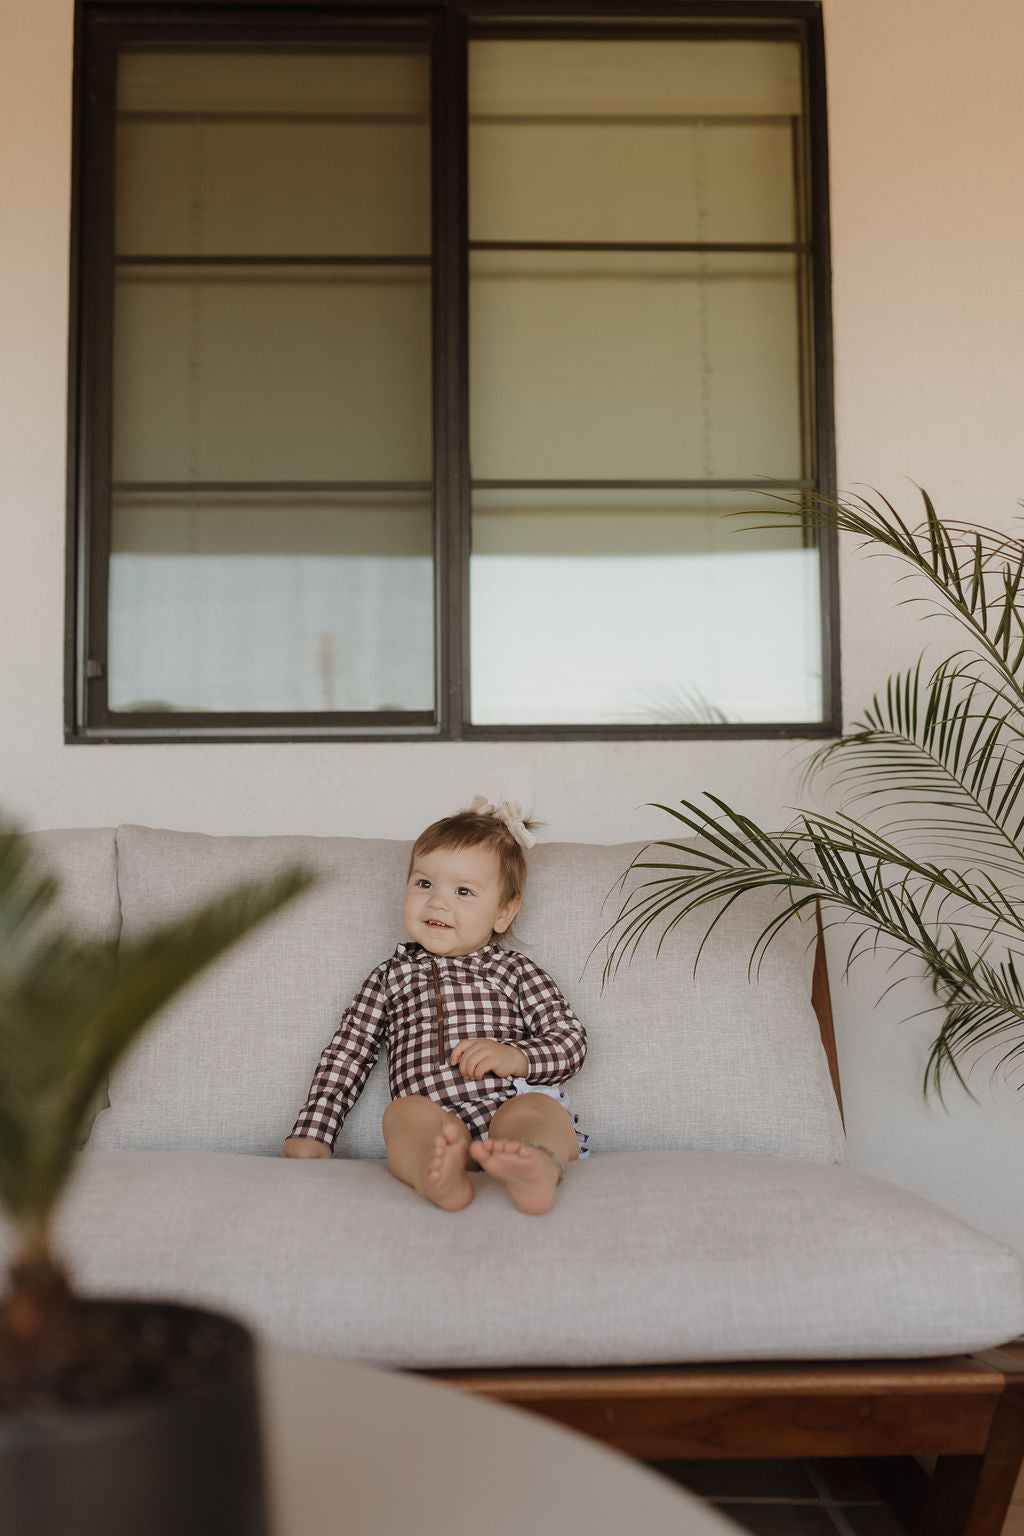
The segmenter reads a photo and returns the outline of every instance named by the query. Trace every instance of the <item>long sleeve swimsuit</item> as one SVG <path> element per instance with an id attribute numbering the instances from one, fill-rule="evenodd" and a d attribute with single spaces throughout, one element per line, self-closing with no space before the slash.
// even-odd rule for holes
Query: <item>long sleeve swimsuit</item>
<path id="1" fill-rule="evenodd" d="M 459 1038 L 486 1037 L 516 1046 L 527 1059 L 526 1087 L 562 1084 L 582 1067 L 587 1047 L 585 1029 L 553 980 L 526 956 L 491 943 L 466 956 L 439 957 L 412 942 L 403 944 L 366 979 L 323 1052 L 306 1101 L 290 1134 L 311 1137 L 332 1146 L 345 1118 L 363 1088 L 382 1043 L 386 1043 L 392 1098 L 422 1093 L 460 1117 L 476 1139 L 485 1134 L 496 1108 L 518 1092 L 514 1080 L 489 1073 L 477 1080 L 466 1078 L 449 1060 Z"/>

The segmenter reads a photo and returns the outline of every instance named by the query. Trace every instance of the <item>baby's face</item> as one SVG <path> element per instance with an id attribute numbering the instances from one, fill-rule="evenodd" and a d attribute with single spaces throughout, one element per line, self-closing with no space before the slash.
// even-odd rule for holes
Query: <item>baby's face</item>
<path id="1" fill-rule="evenodd" d="M 520 906 L 520 897 L 504 901 L 498 857 L 490 850 L 480 846 L 457 850 L 442 848 L 418 858 L 410 872 L 402 914 L 406 934 L 438 957 L 467 955 L 487 944 L 494 933 L 506 932 Z"/>

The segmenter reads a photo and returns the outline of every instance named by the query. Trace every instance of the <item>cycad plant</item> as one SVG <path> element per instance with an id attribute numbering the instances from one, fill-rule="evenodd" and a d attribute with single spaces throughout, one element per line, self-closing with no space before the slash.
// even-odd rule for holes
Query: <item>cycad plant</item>
<path id="1" fill-rule="evenodd" d="M 85 1321 L 77 1317 L 71 1285 L 52 1247 L 53 1213 L 72 1169 L 85 1122 L 109 1071 L 153 1015 L 186 983 L 254 925 L 282 907 L 311 882 L 304 872 L 294 869 L 267 883 L 246 885 L 135 942 L 84 940 L 61 922 L 55 909 L 59 885 L 36 865 L 28 838 L 0 821 L 0 1206 L 15 1229 L 17 1245 L 6 1296 L 0 1300 L 0 1400 L 16 1403 L 71 1365 L 87 1345 Z"/>
<path id="2" fill-rule="evenodd" d="M 1024 1045 L 1024 540 L 984 526 L 941 519 L 923 491 L 923 519 L 912 527 L 885 498 L 816 499 L 790 511 L 854 535 L 871 550 L 901 560 L 914 587 L 906 601 L 924 601 L 927 613 L 950 615 L 959 625 L 962 644 L 935 665 L 921 660 L 891 677 L 858 724 L 811 756 L 803 786 L 833 810 L 800 809 L 783 831 L 770 832 L 714 795 L 661 808 L 685 829 L 686 842 L 667 838 L 649 845 L 626 873 L 641 872 L 608 934 L 606 976 L 632 955 L 652 928 L 664 940 L 678 924 L 712 905 L 708 932 L 730 904 L 755 889 L 776 889 L 786 898 L 757 940 L 752 964 L 782 925 L 821 902 L 828 924 L 849 923 L 848 964 L 867 946 L 914 959 L 933 985 L 940 1024 L 926 1063 L 924 1085 L 940 1091 L 949 1072 L 966 1088 L 966 1071 L 979 1054 L 994 1055 L 996 1069 L 1019 1064 Z"/>

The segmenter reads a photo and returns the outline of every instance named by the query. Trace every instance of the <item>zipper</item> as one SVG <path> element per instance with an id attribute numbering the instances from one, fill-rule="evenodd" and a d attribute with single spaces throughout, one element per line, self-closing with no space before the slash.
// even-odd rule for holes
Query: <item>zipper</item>
<path id="1" fill-rule="evenodd" d="M 446 1065 L 445 1050 L 445 1011 L 441 991 L 439 973 L 435 958 L 431 957 L 430 962 L 432 974 L 437 1020 L 437 1034 L 436 1038 L 438 1057 L 441 1064 Z"/>

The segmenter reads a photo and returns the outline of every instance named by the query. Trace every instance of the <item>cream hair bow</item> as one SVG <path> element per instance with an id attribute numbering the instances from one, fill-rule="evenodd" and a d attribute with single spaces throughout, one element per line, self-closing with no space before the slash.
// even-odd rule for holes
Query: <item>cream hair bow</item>
<path id="1" fill-rule="evenodd" d="M 482 815 L 492 815 L 504 823 L 518 844 L 525 850 L 535 845 L 537 841 L 536 837 L 525 825 L 523 808 L 519 804 L 506 801 L 497 806 L 488 801 L 485 796 L 476 795 L 470 807 L 470 811 Z"/>

